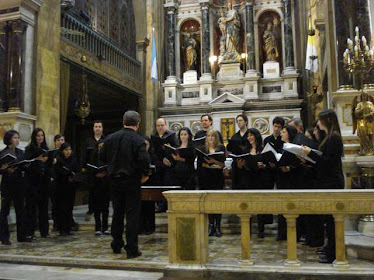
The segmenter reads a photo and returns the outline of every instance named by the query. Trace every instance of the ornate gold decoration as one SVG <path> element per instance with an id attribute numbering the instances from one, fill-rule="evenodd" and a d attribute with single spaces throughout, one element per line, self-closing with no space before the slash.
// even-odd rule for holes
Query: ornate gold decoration
<path id="1" fill-rule="evenodd" d="M 358 101 L 358 95 L 354 98 L 352 106 L 353 130 L 353 135 L 356 131 L 360 139 L 360 155 L 365 156 L 370 156 L 374 154 L 374 122 L 373 124 L 374 116 L 374 100 L 368 93 L 364 92 L 364 78 L 371 72 L 374 67 L 374 47 L 371 49 L 364 35 L 360 41 L 358 26 L 355 29 L 356 35 L 354 39 L 355 43 L 353 47 L 353 42 L 349 37 L 347 40 L 348 47 L 343 54 L 343 59 L 344 67 L 347 72 L 357 75 L 359 75 L 361 88 L 360 101 Z"/>

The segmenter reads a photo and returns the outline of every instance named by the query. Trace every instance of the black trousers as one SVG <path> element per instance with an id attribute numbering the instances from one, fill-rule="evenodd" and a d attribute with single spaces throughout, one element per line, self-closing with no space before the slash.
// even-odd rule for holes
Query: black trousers
<path id="1" fill-rule="evenodd" d="M 29 178 L 29 184 L 26 190 L 26 222 L 27 226 L 26 235 L 29 236 L 34 236 L 38 224 L 38 226 L 41 236 L 47 236 L 49 232 L 48 211 L 49 193 L 48 189 L 49 183 L 44 176 L 41 176 L 36 179 L 34 178 Z"/>
<path id="2" fill-rule="evenodd" d="M 113 248 L 121 248 L 124 244 L 123 238 L 124 226 L 124 219 L 126 214 L 126 246 L 123 246 L 128 253 L 134 253 L 138 251 L 138 237 L 139 217 L 141 197 L 141 193 L 140 182 L 128 181 L 118 178 L 120 179 L 113 179 L 111 193 L 112 195 L 113 211 L 114 209 L 111 227 L 111 234 L 113 239 L 111 244 Z"/>
<path id="3" fill-rule="evenodd" d="M 8 219 L 7 219 L 10 209 L 11 203 L 13 200 L 16 215 L 17 235 L 17 239 L 21 240 L 25 238 L 24 215 L 25 215 L 24 206 L 24 195 L 25 187 L 24 183 L 12 183 L 12 185 L 5 186 L 5 183 L 2 187 L 1 196 L 0 225 L 0 240 L 5 241 L 9 240 L 10 235 L 9 230 Z"/>
<path id="4" fill-rule="evenodd" d="M 105 232 L 107 229 L 108 231 L 108 223 L 109 211 L 95 210 L 94 209 L 95 225 L 95 231 L 100 231 Z"/>
<path id="5" fill-rule="evenodd" d="M 56 193 L 57 213 L 59 229 L 60 233 L 70 233 L 72 225 L 73 219 L 72 215 L 74 204 L 75 195 L 76 189 L 74 183 L 66 182 L 57 182 L 57 189 Z"/>

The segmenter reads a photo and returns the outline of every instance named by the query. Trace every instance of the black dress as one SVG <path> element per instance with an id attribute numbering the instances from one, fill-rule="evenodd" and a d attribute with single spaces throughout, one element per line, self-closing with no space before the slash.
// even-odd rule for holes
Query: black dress
<path id="1" fill-rule="evenodd" d="M 187 147 L 189 148 L 183 149 L 184 153 L 180 156 L 186 160 L 184 161 L 185 162 L 172 160 L 172 168 L 174 169 L 175 183 L 180 186 L 185 190 L 195 190 L 196 186 L 196 173 L 194 167 L 194 163 L 196 156 L 194 148 L 191 146 Z"/>
<path id="2" fill-rule="evenodd" d="M 204 160 L 201 156 L 198 156 L 197 165 L 198 178 L 199 184 L 199 188 L 202 190 L 222 190 L 224 186 L 224 174 L 222 170 L 223 169 L 218 169 L 206 168 L 202 167 L 202 165 L 205 161 Z M 225 152 L 225 148 L 224 145 L 221 145 L 216 148 L 216 152 Z M 225 160 L 225 155 L 224 155 L 217 160 L 224 162 Z M 201 150 L 205 153 L 209 154 L 204 146 Z"/>
<path id="3" fill-rule="evenodd" d="M 51 171 L 53 158 L 50 158 L 45 162 L 37 160 L 31 163 L 26 172 L 27 185 L 26 192 L 26 214 L 27 232 L 27 236 L 34 236 L 37 224 L 39 225 L 39 230 L 42 237 L 47 237 L 49 232 L 48 211 L 48 205 L 50 192 L 49 188 L 51 175 Z M 42 148 L 31 144 L 25 148 L 25 159 L 34 159 L 44 153 Z M 49 149 L 44 146 L 45 151 Z"/>
<path id="4" fill-rule="evenodd" d="M 76 182 L 74 182 L 74 174 L 80 171 L 79 166 L 77 160 L 73 155 L 67 158 L 60 154 L 57 158 L 57 162 L 55 166 L 57 188 L 56 193 L 57 193 L 56 200 L 58 212 L 58 221 L 60 233 L 62 235 L 69 235 L 71 230 L 72 224 L 72 215 L 74 204 L 75 195 L 76 189 Z"/>
<path id="5" fill-rule="evenodd" d="M 323 154 L 319 155 L 311 150 L 308 156 L 317 162 L 316 165 L 316 184 L 319 189 L 344 189 L 344 178 L 341 159 L 344 153 L 342 139 L 340 135 L 334 132 L 326 141 L 320 149 Z M 327 243 L 325 247 L 326 257 L 328 261 L 332 262 L 335 258 L 335 232 L 334 219 L 332 215 L 325 215 L 326 227 Z"/>
<path id="6" fill-rule="evenodd" d="M 19 166 L 13 173 L 9 173 L 6 169 L 1 171 L 2 176 L 1 187 L 1 196 L 0 227 L 0 239 L 3 243 L 9 241 L 10 234 L 9 231 L 8 218 L 9 213 L 12 200 L 13 202 L 16 214 L 17 234 L 17 241 L 24 241 L 26 236 L 25 227 L 24 220 L 25 222 L 25 208 L 24 204 L 26 183 L 25 180 L 25 172 Z M 7 147 L 0 153 L 0 157 L 9 153 L 13 155 L 13 151 L 18 161 L 22 161 L 24 159 L 24 155 L 23 151 L 17 148 L 13 150 Z"/>

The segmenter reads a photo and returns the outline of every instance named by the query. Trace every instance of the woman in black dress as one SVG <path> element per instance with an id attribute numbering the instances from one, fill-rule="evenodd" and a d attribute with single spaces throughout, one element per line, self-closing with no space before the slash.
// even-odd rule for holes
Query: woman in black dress
<path id="1" fill-rule="evenodd" d="M 245 173 L 239 179 L 241 189 L 272 189 L 273 187 L 270 170 L 262 161 L 261 152 L 263 148 L 263 142 L 261 134 L 258 130 L 254 128 L 250 128 L 248 131 L 247 142 L 247 146 L 246 153 L 250 154 L 251 159 L 238 159 L 237 164 L 239 169 L 244 169 Z M 264 238 L 264 231 L 266 223 L 272 223 L 272 215 L 257 214 L 258 230 L 258 238 Z"/>
<path id="2" fill-rule="evenodd" d="M 56 180 L 57 187 L 56 194 L 57 192 L 56 199 L 58 216 L 58 220 L 60 235 L 63 236 L 71 235 L 72 220 L 72 213 L 74 205 L 74 201 L 76 189 L 76 184 L 74 181 L 74 176 L 80 169 L 77 161 L 74 155 L 72 155 L 72 150 L 71 146 L 67 141 L 61 145 L 57 158 L 57 163 L 55 164 Z"/>
<path id="3" fill-rule="evenodd" d="M 1 199 L 0 222 L 0 239 L 3 245 L 11 245 L 10 239 L 9 227 L 7 218 L 10 210 L 10 205 L 13 200 L 13 202 L 16 214 L 17 236 L 18 242 L 31 242 L 32 240 L 26 236 L 24 221 L 25 209 L 24 210 L 25 186 L 26 186 L 24 170 L 21 166 L 13 168 L 8 168 L 8 164 L 2 164 L 0 174 L 2 175 L 1 188 Z M 19 133 L 14 130 L 8 130 L 4 136 L 4 143 L 7 147 L 0 152 L 0 157 L 10 154 L 16 158 L 15 161 L 22 161 L 24 158 L 24 152 L 16 147 L 19 145 Z"/>
<path id="4" fill-rule="evenodd" d="M 49 158 L 45 153 L 48 149 L 45 138 L 45 133 L 41 128 L 37 128 L 32 132 L 31 139 L 31 143 L 25 148 L 25 159 L 36 159 L 28 168 L 26 173 L 27 175 L 26 204 L 26 213 L 27 235 L 35 239 L 36 226 L 38 223 L 41 236 L 44 238 L 49 236 L 48 206 L 49 196 L 49 188 L 52 164 L 54 160 L 53 157 Z"/>
<path id="5" fill-rule="evenodd" d="M 277 189 L 295 189 L 297 181 L 297 165 L 293 163 L 297 162 L 297 157 L 292 154 L 287 153 L 287 154 L 283 153 L 283 157 L 287 160 L 280 160 L 279 163 L 277 186 Z M 282 130 L 281 134 L 281 138 L 282 142 L 287 143 L 293 143 L 294 140 L 297 134 L 297 130 L 294 126 L 286 125 Z M 278 215 L 278 231 L 276 240 L 278 241 L 287 239 L 287 228 L 286 221 L 283 215 Z"/>
<path id="6" fill-rule="evenodd" d="M 225 157 L 225 149 L 224 145 L 220 141 L 218 131 L 210 129 L 206 135 L 205 145 L 206 146 L 202 147 L 202 152 L 208 154 L 217 152 L 221 152 L 222 154 L 214 158 L 207 158 L 199 154 L 198 155 L 198 163 L 197 165 L 199 186 L 201 190 L 222 190 L 224 186 L 224 176 L 223 172 Z M 208 214 L 209 222 L 209 237 L 214 235 L 218 237 L 222 237 L 221 228 L 221 214 Z"/>
<path id="7" fill-rule="evenodd" d="M 196 155 L 193 147 L 192 138 L 192 134 L 189 128 L 184 127 L 179 130 L 178 137 L 178 146 L 181 150 L 177 153 L 172 155 L 173 161 L 172 166 L 174 169 L 174 173 L 176 184 L 180 186 L 185 190 L 195 190 L 195 183 L 196 179 L 195 177 L 194 162 Z"/>
<path id="8" fill-rule="evenodd" d="M 309 148 L 304 146 L 302 149 L 304 153 L 317 162 L 316 165 L 317 177 L 316 175 L 317 185 L 322 189 L 344 189 L 345 185 L 341 159 L 344 155 L 343 144 L 337 116 L 333 110 L 327 110 L 320 113 L 318 119 L 318 125 L 321 130 L 325 132 L 326 135 L 319 146 L 319 150 L 323 153 L 320 156 Z M 319 258 L 319 262 L 324 263 L 332 263 L 335 259 L 335 233 L 334 220 L 332 215 L 326 215 L 326 226 L 327 244 L 321 252 L 325 254 Z"/>

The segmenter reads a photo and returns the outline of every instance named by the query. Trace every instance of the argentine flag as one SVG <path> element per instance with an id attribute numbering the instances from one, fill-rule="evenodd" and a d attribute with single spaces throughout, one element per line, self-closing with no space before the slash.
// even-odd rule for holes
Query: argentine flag
<path id="1" fill-rule="evenodd" d="M 154 28 L 152 28 L 152 50 L 151 67 L 151 77 L 153 82 L 155 82 L 158 80 L 157 67 L 157 55 L 156 44 L 154 32 Z"/>

